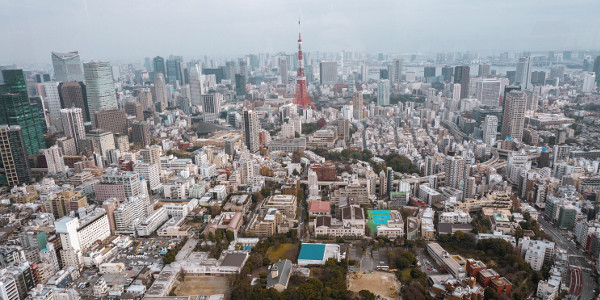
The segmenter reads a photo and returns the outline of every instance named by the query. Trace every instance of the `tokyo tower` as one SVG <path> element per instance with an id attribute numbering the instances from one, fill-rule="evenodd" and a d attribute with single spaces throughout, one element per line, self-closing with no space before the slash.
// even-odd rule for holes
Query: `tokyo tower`
<path id="1" fill-rule="evenodd" d="M 299 30 L 298 49 L 298 67 L 297 71 L 295 93 L 294 104 L 301 106 L 305 111 L 310 105 L 316 111 L 316 107 L 310 99 L 307 90 L 305 73 L 304 72 L 304 66 L 302 50 L 301 48 L 302 44 L 301 34 Z M 298 23 L 300 27 L 300 19 Z"/>

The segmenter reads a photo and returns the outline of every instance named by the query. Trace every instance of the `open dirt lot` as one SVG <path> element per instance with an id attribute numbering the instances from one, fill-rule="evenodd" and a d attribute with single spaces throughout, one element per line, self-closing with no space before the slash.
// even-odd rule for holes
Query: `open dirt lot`
<path id="1" fill-rule="evenodd" d="M 208 276 L 204 277 L 186 277 L 181 284 L 179 284 L 175 290 L 175 294 L 178 296 L 202 295 L 225 294 L 225 299 L 229 299 L 231 294 L 231 283 L 229 277 L 211 277 Z"/>
<path id="2" fill-rule="evenodd" d="M 358 279 L 352 279 L 353 274 L 350 271 L 348 278 L 349 290 L 356 292 L 358 292 L 361 290 L 368 290 L 374 294 L 377 295 L 377 294 L 381 295 L 381 299 L 401 299 L 399 296 L 389 297 L 392 291 L 390 288 L 392 285 L 397 291 L 400 286 L 398 281 L 396 279 L 394 273 L 378 272 L 374 272 L 370 274 L 358 274 L 358 276 L 362 275 L 362 277 Z"/>

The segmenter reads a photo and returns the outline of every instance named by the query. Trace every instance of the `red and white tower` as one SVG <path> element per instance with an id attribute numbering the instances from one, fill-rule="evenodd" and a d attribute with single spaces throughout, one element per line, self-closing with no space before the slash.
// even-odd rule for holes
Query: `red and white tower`
<path id="1" fill-rule="evenodd" d="M 294 104 L 301 106 L 303 109 L 307 109 L 310 105 L 315 111 L 317 109 L 309 97 L 306 84 L 306 79 L 304 71 L 304 66 L 302 50 L 301 48 L 302 44 L 301 34 L 299 30 L 298 49 L 298 67 L 297 71 L 295 93 Z M 300 19 L 298 23 L 300 27 Z"/>

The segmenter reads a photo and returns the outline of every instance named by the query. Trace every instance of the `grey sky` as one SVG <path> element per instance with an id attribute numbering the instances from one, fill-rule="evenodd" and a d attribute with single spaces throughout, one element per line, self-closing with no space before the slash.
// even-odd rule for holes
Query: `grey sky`
<path id="1" fill-rule="evenodd" d="M 594 0 L 452 0 L 338 1 L 316 0 L 291 1 L 285 0 L 245 1 L 214 0 L 208 1 L 168 0 L 0 0 L 0 25 L 1 31 L 0 64 L 17 63 L 50 63 L 50 52 L 79 50 L 83 60 L 140 61 L 147 56 L 175 54 L 186 58 L 208 56 L 223 57 L 262 52 L 296 51 L 297 19 L 301 14 L 305 50 L 335 51 L 346 50 L 393 53 L 454 51 L 479 51 L 488 53 L 501 51 L 591 49 L 600 49 L 600 1 Z"/>

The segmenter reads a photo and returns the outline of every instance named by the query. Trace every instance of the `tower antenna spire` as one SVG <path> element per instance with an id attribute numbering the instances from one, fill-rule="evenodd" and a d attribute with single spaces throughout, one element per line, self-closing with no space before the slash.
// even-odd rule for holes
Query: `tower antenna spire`
<path id="1" fill-rule="evenodd" d="M 303 109 L 307 109 L 309 106 L 316 110 L 314 103 L 310 99 L 307 89 L 306 83 L 306 79 L 304 71 L 304 65 L 302 49 L 302 42 L 300 28 L 301 20 L 299 16 L 298 22 L 299 28 L 298 51 L 298 66 L 297 71 L 295 93 L 294 104 L 301 106 Z"/>

